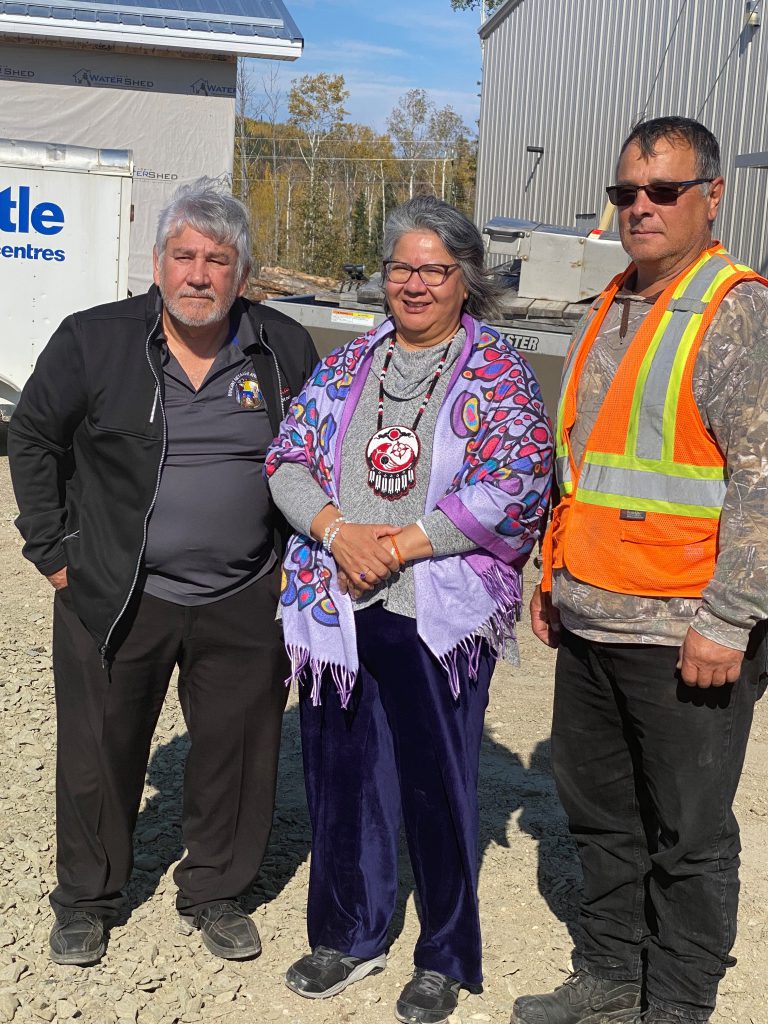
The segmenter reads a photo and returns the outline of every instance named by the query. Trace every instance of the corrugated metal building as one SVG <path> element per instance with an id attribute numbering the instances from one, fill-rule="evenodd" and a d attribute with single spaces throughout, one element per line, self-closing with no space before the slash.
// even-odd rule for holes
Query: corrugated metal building
<path id="1" fill-rule="evenodd" d="M 768 272 L 768 171 L 765 160 L 743 158 L 768 150 L 768 37 L 768 0 L 507 0 L 481 28 L 484 51 L 476 220 L 480 227 L 493 216 L 518 217 L 570 226 L 594 227 L 606 203 L 604 187 L 614 180 L 615 160 L 622 140 L 639 118 L 675 114 L 696 117 L 720 138 L 727 189 L 716 232 L 734 254 L 764 273 Z"/>

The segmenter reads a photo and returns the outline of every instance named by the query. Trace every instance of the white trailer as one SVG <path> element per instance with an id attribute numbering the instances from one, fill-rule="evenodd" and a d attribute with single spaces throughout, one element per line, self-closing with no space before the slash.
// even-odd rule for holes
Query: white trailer
<path id="1" fill-rule="evenodd" d="M 7 421 L 40 352 L 63 318 L 76 310 L 126 297 L 128 284 L 128 252 L 133 165 L 130 151 L 0 139 L 0 271 L 2 278 L 0 305 L 0 420 Z"/>

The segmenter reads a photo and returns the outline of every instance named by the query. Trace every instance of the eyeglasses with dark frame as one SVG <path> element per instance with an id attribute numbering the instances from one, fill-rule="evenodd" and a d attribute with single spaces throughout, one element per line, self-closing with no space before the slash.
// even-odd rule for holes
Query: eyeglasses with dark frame
<path id="1" fill-rule="evenodd" d="M 626 208 L 634 204 L 639 191 L 644 191 L 650 201 L 657 205 L 673 205 L 682 193 L 693 186 L 713 182 L 714 178 L 700 178 L 684 181 L 669 181 L 655 182 L 645 185 L 612 185 L 606 187 L 606 192 L 611 203 L 619 209 Z"/>
<path id="2" fill-rule="evenodd" d="M 426 287 L 436 287 L 444 284 L 451 271 L 460 265 L 456 263 L 448 264 L 425 264 L 419 267 L 415 267 L 400 261 L 386 260 L 383 264 L 386 279 L 396 284 L 406 284 L 415 272 Z"/>

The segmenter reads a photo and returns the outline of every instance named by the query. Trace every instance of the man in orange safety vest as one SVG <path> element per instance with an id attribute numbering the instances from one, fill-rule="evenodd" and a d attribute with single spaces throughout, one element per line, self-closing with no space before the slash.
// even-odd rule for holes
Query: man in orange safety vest
<path id="1" fill-rule="evenodd" d="M 582 865 L 584 885 L 573 974 L 552 993 L 517 998 L 512 1024 L 669 1024 L 710 1019 L 735 936 L 738 892 L 739 832 L 732 808 L 757 698 L 765 687 L 768 580 L 768 282 L 736 260 L 711 234 L 724 188 L 717 140 L 701 123 L 682 117 L 663 117 L 638 124 L 623 144 L 609 198 L 617 208 L 621 241 L 632 262 L 599 296 L 578 329 L 564 368 L 556 425 L 558 502 L 542 547 L 543 578 L 530 604 L 534 633 L 558 651 L 552 737 L 553 771 Z"/>

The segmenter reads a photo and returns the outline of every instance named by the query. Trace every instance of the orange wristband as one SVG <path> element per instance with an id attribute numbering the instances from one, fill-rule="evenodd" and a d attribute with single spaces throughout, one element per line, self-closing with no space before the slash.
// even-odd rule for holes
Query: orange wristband
<path id="1" fill-rule="evenodd" d="M 390 536 L 389 540 L 390 540 L 394 552 L 399 562 L 400 568 L 404 567 L 406 563 L 402 556 L 394 536 Z"/>

